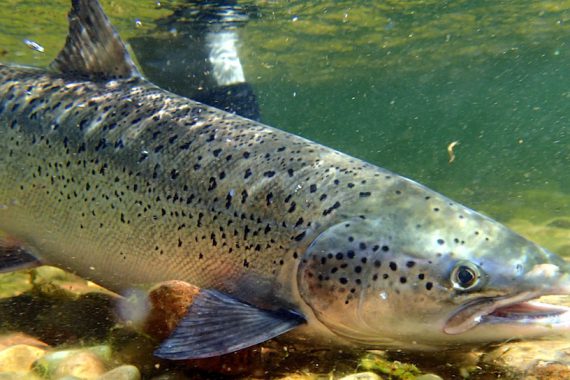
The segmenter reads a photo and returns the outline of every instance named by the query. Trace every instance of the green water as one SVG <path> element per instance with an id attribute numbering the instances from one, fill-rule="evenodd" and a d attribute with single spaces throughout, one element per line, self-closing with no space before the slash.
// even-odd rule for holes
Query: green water
<path id="1" fill-rule="evenodd" d="M 561 254 L 570 255 L 570 38 L 570 1 L 335 1 L 244 1 L 239 4 L 257 8 L 255 15 L 240 31 L 241 43 L 240 55 L 248 81 L 254 86 L 265 123 L 306 137 L 409 177 L 508 224 L 521 233 Z M 46 67 L 64 43 L 67 27 L 68 0 L 4 0 L 0 20 L 0 61 Z M 183 2 L 127 0 L 101 1 L 106 11 L 124 39 L 155 38 L 158 44 L 170 35 L 156 24 Z M 45 48 L 44 52 L 30 50 L 22 39 L 31 39 Z M 455 148 L 455 160 L 450 164 L 447 146 L 454 141 L 460 142 Z"/>
<path id="2" fill-rule="evenodd" d="M 256 88 L 264 123 L 291 131 L 410 177 L 460 201 L 506 222 L 517 216 L 540 222 L 556 217 L 570 216 L 570 176 L 567 171 L 570 162 L 569 101 L 570 1 L 450 1 L 368 2 L 338 1 L 244 1 L 239 4 L 258 7 L 253 18 L 240 30 L 241 58 L 248 81 Z M 0 16 L 0 57 L 1 61 L 46 66 L 64 42 L 68 2 L 63 0 L 49 2 L 9 0 Z M 155 23 L 183 2 L 123 1 L 103 1 L 104 7 L 124 39 L 166 35 Z M 26 37 L 45 47 L 45 53 L 32 51 L 22 41 Z M 455 161 L 449 165 L 447 145 L 457 140 Z"/>

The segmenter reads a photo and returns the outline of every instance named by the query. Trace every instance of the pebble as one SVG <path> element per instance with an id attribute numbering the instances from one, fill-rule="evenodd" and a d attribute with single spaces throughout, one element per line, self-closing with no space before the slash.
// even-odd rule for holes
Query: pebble
<path id="1" fill-rule="evenodd" d="M 56 367 L 52 377 L 58 379 L 67 376 L 72 376 L 84 379 L 88 379 L 95 378 L 105 373 L 106 369 L 104 363 L 93 353 L 86 351 L 81 351 L 71 355 L 62 360 Z"/>
<path id="2" fill-rule="evenodd" d="M 144 325 L 143 330 L 151 336 L 158 340 L 166 339 L 172 332 L 181 319 L 185 316 L 193 300 L 199 293 L 200 289 L 188 283 L 181 281 L 166 281 L 155 286 L 149 293 L 148 297 L 150 304 L 150 311 Z"/>
<path id="3" fill-rule="evenodd" d="M 363 372 L 359 373 L 351 374 L 343 377 L 339 380 L 381 380 L 380 376 L 372 372 Z"/>
<path id="4" fill-rule="evenodd" d="M 44 355 L 45 351 L 44 349 L 33 346 L 21 344 L 17 344 L 3 349 L 0 352 L 0 372 L 27 372 L 32 368 L 32 364 L 38 359 Z"/>
<path id="5" fill-rule="evenodd" d="M 518 342 L 508 343 L 501 346 L 490 352 L 485 353 L 481 359 L 481 363 L 492 365 L 505 369 L 507 372 L 515 374 L 521 378 L 538 379 L 566 379 L 570 378 L 570 344 L 567 340 L 561 339 L 562 340 Z M 544 373 L 558 374 L 562 373 L 565 375 L 544 377 Z"/>
<path id="6" fill-rule="evenodd" d="M 47 348 L 48 346 L 47 344 L 29 335 L 22 333 L 9 333 L 11 334 L 1 335 L 0 338 L 0 350 L 1 350 L 7 347 L 16 345 L 20 344 L 42 348 Z"/>
<path id="7" fill-rule="evenodd" d="M 1 372 L 0 375 L 0 380 L 40 380 L 40 378 L 32 374 L 24 372 Z"/>
<path id="8" fill-rule="evenodd" d="M 141 376 L 140 372 L 137 367 L 130 365 L 124 365 L 117 367 L 112 370 L 107 372 L 101 376 L 96 379 L 98 380 L 140 380 Z"/>
<path id="9" fill-rule="evenodd" d="M 425 375 L 421 375 L 415 378 L 414 380 L 443 380 L 443 378 L 437 375 L 433 374 L 423 374 Z"/>
<path id="10" fill-rule="evenodd" d="M 94 379 L 104 374 L 108 369 L 106 364 L 109 360 L 111 356 L 111 350 L 109 346 L 95 346 L 89 348 L 59 351 L 50 353 L 45 355 L 34 363 L 34 371 L 42 377 L 58 379 L 67 378 Z"/>

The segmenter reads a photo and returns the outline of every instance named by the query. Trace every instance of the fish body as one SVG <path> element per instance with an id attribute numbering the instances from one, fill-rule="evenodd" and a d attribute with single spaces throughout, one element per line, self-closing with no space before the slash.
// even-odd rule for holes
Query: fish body
<path id="1" fill-rule="evenodd" d="M 568 266 L 562 259 L 514 233 L 504 226 L 406 178 L 298 136 L 212 108 L 168 92 L 145 80 L 137 71 L 97 2 L 73 1 L 69 42 L 49 70 L 0 64 L 0 229 L 21 243 L 38 261 L 66 269 L 116 291 L 171 280 L 182 280 L 212 291 L 189 310 L 189 317 L 159 350 L 160 356 L 176 359 L 218 355 L 268 339 L 296 327 L 299 335 L 311 340 L 368 347 L 436 348 L 543 335 L 568 329 L 567 309 L 524 302 L 542 295 L 568 293 Z M 251 326 L 250 335 L 227 338 L 238 345 L 219 348 L 203 337 L 214 332 L 196 334 L 187 331 L 200 322 L 200 308 L 239 320 L 232 311 L 240 310 L 259 323 Z M 4 259 L 4 270 L 27 266 L 32 259 Z M 98 27 L 93 35 L 74 36 L 74 31 Z M 189 338 L 203 344 L 204 351 L 187 347 Z M 92 48 L 97 43 L 106 42 L 105 49 Z"/>

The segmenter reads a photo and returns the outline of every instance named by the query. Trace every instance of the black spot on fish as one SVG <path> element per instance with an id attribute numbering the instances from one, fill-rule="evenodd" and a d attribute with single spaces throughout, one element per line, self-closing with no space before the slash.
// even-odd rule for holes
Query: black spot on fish
<path id="1" fill-rule="evenodd" d="M 148 152 L 144 151 L 142 151 L 138 159 L 138 163 L 142 163 L 148 156 Z"/>
<path id="2" fill-rule="evenodd" d="M 83 130 L 85 126 L 89 121 L 89 119 L 83 119 L 79 122 L 79 126 L 78 124 L 80 130 Z"/>
<path id="3" fill-rule="evenodd" d="M 425 286 L 426 290 L 431 290 L 433 287 L 433 283 L 431 282 L 427 282 Z"/>
<path id="4" fill-rule="evenodd" d="M 383 245 L 381 249 L 382 249 L 383 252 L 388 252 L 390 250 L 389 246 L 385 245 Z"/>
<path id="5" fill-rule="evenodd" d="M 339 277 L 339 282 L 344 285 L 348 283 L 348 282 L 347 278 L 343 277 L 341 277 L 340 279 Z"/>
<path id="6" fill-rule="evenodd" d="M 437 242 L 439 245 L 442 245 L 446 242 L 442 239 L 438 239 Z"/>
<path id="7" fill-rule="evenodd" d="M 341 206 L 340 202 L 337 201 L 329 208 L 323 211 L 323 216 L 325 216 L 329 214 L 334 210 L 339 208 Z"/>
<path id="8" fill-rule="evenodd" d="M 360 192 L 359 195 L 362 199 L 363 198 L 371 196 L 371 192 Z"/>
<path id="9" fill-rule="evenodd" d="M 343 253 L 339 252 L 338 252 L 335 257 L 336 257 L 337 260 L 342 260 L 344 256 Z"/>
<path id="10" fill-rule="evenodd" d="M 233 196 L 232 192 L 228 192 L 227 196 L 226 197 L 226 202 L 225 206 L 227 210 L 228 209 L 232 206 L 231 205 L 232 202 Z"/>
<path id="11" fill-rule="evenodd" d="M 173 144 L 177 139 L 178 137 L 179 136 L 175 134 L 171 136 L 170 136 L 168 140 L 169 144 Z"/>
<path id="12" fill-rule="evenodd" d="M 415 263 L 415 261 L 408 261 L 406 264 L 407 267 L 410 268 L 414 267 Z"/>
<path id="13" fill-rule="evenodd" d="M 209 191 L 213 191 L 217 186 L 216 179 L 214 177 L 210 177 L 209 182 L 208 192 Z"/>
<path id="14" fill-rule="evenodd" d="M 420 280 L 424 280 L 425 276 L 425 274 L 421 273 L 419 274 L 418 275 L 418 279 Z"/>
<path id="15" fill-rule="evenodd" d="M 374 265 L 376 268 L 380 268 L 381 266 L 381 262 L 380 260 L 376 260 L 374 261 Z"/>
<path id="16" fill-rule="evenodd" d="M 267 171 L 263 173 L 264 176 L 270 178 L 271 178 L 276 174 L 275 171 L 269 170 L 271 171 Z"/>
<path id="17" fill-rule="evenodd" d="M 304 231 L 293 238 L 295 239 L 293 240 L 299 241 L 303 240 L 306 234 L 306 232 Z"/>
<path id="18" fill-rule="evenodd" d="M 392 271 L 396 271 L 397 269 L 397 264 L 394 262 L 390 262 L 389 266 Z"/>
<path id="19" fill-rule="evenodd" d="M 404 284 L 405 283 L 407 282 L 407 278 L 402 276 L 401 278 L 400 276 L 400 283 Z"/>
<path id="20" fill-rule="evenodd" d="M 317 188 L 316 184 L 311 184 L 309 188 L 310 189 L 310 193 L 313 193 L 317 191 Z"/>
<path id="21" fill-rule="evenodd" d="M 250 168 L 247 168 L 244 175 L 244 179 L 245 179 L 249 178 L 252 174 L 252 172 Z"/>
<path id="22" fill-rule="evenodd" d="M 99 140 L 99 142 L 95 148 L 95 152 L 99 152 L 101 150 L 105 149 L 107 146 L 107 140 L 106 140 L 103 138 Z"/>
<path id="23" fill-rule="evenodd" d="M 355 273 L 361 273 L 362 271 L 362 267 L 360 266 L 356 266 L 354 269 Z"/>
<path id="24" fill-rule="evenodd" d="M 351 250 L 347 251 L 347 256 L 349 259 L 353 259 L 355 256 L 355 252 Z"/>
<path id="25" fill-rule="evenodd" d="M 288 210 L 289 213 L 293 213 L 295 211 L 296 207 L 296 203 L 294 202 L 292 202 L 289 209 Z"/>

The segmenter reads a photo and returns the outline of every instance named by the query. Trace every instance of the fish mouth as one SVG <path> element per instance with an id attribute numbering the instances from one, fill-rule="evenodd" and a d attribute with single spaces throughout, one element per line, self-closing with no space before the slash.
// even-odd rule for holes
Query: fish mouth
<path id="1" fill-rule="evenodd" d="M 447 321 L 444 326 L 444 332 L 450 335 L 455 335 L 463 333 L 476 327 L 483 324 L 494 324 L 532 326 L 548 328 L 550 330 L 563 326 L 570 327 L 570 308 L 534 301 L 545 294 L 523 293 L 517 295 L 508 297 L 480 298 L 469 302 L 461 306 L 459 310 L 452 315 Z"/>

